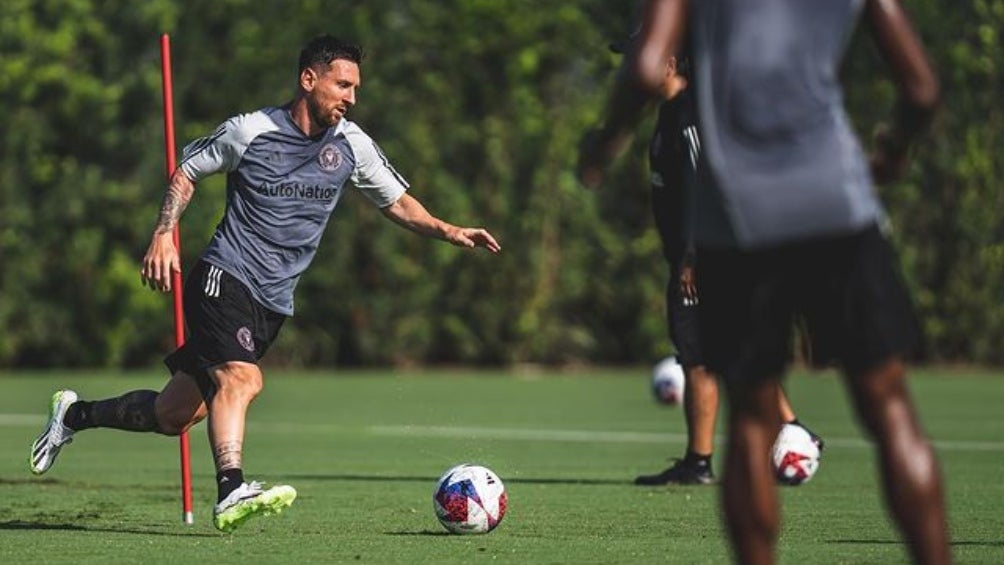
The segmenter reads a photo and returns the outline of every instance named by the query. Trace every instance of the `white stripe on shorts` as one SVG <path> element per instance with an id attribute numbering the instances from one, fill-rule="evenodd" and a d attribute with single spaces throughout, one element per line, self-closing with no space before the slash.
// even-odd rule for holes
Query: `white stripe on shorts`
<path id="1" fill-rule="evenodd" d="M 696 170 L 701 147 L 700 146 L 700 140 L 695 126 L 689 126 L 683 132 L 683 134 L 686 138 L 688 142 L 689 154 L 693 168 Z"/>
<path id="2" fill-rule="evenodd" d="M 214 266 L 210 266 L 209 272 L 206 280 L 206 284 L 204 290 L 205 295 L 211 297 L 220 297 L 220 278 L 222 271 L 218 268 Z"/>

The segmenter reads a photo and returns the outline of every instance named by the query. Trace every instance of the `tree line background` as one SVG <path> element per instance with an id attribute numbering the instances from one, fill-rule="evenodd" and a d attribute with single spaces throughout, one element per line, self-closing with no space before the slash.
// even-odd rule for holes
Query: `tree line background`
<path id="1" fill-rule="evenodd" d="M 139 268 L 165 187 L 159 35 L 171 33 L 178 149 L 232 115 L 288 101 L 295 85 L 297 54 L 306 39 L 328 32 L 361 42 L 367 52 L 354 120 L 374 137 L 430 210 L 450 222 L 488 227 L 504 245 L 501 256 L 470 252 L 416 236 L 389 223 L 359 195 L 347 196 L 334 214 L 316 260 L 297 288 L 297 311 L 269 355 L 269 363 L 305 366 L 456 363 L 497 365 L 648 362 L 673 350 L 665 328 L 663 291 L 668 275 L 650 218 L 645 152 L 652 124 L 645 124 L 600 191 L 582 189 L 572 174 L 580 138 L 599 118 L 618 59 L 605 46 L 634 28 L 636 3 L 605 0 L 368 0 L 364 1 L 6 0 L 0 29 L 0 367 L 130 367 L 155 365 L 173 346 L 170 298 L 140 286 Z M 895 229 L 894 238 L 928 336 L 931 361 L 1004 364 L 1004 231 L 1001 153 L 1004 0 L 914 0 L 906 3 L 943 81 L 945 106 L 904 181 L 881 190 Z M 863 28 L 853 38 L 843 75 L 850 112 L 865 140 L 890 111 L 894 88 Z M 224 178 L 217 176 L 200 184 L 182 223 L 183 258 L 190 267 L 213 232 L 224 205 Z"/>

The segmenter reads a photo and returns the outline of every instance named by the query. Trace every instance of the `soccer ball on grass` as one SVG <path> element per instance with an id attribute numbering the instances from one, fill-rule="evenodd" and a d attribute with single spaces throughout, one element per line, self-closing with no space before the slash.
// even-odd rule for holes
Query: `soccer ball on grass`
<path id="1" fill-rule="evenodd" d="M 438 480 L 433 497 L 433 504 L 436 515 L 442 525 L 453 534 L 487 533 L 496 528 L 503 518 L 507 509 L 507 494 L 503 483 L 495 473 L 486 467 L 472 464 L 461 464 L 447 470 Z"/>
<path id="2" fill-rule="evenodd" d="M 820 450 L 806 429 L 800 426 L 786 423 L 782 428 L 773 446 L 772 453 L 772 465 L 778 482 L 785 485 L 796 486 L 808 482 L 817 472 L 820 462 Z"/>
<path id="3" fill-rule="evenodd" d="M 652 386 L 652 393 L 658 403 L 669 405 L 677 405 L 683 402 L 685 389 L 685 382 L 684 369 L 673 355 L 660 361 L 653 369 Z"/>

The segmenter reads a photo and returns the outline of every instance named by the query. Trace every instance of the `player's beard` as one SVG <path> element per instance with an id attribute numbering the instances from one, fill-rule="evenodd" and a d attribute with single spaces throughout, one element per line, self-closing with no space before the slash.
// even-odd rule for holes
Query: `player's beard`
<path id="1" fill-rule="evenodd" d="M 313 98 L 307 97 L 307 103 L 308 111 L 311 119 L 315 124 L 323 128 L 329 128 L 335 126 L 341 118 L 334 118 L 330 112 L 325 112 L 323 108 Z"/>

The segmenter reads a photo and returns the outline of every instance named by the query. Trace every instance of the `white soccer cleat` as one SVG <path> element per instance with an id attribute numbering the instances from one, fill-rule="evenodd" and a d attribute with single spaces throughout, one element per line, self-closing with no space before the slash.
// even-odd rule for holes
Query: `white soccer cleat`
<path id="1" fill-rule="evenodd" d="M 213 519 L 214 527 L 224 532 L 232 532 L 248 520 L 257 516 L 266 516 L 279 513 L 292 504 L 297 495 L 296 491 L 293 487 L 286 485 L 277 485 L 265 490 L 262 483 L 253 480 L 250 484 L 246 482 L 232 492 L 222 501 L 215 506 Z"/>
<path id="2" fill-rule="evenodd" d="M 61 390 L 54 393 L 51 400 L 48 423 L 44 431 L 33 443 L 29 462 L 31 470 L 34 474 L 43 474 L 52 466 L 62 446 L 71 442 L 75 431 L 63 425 L 63 419 L 69 407 L 78 400 L 77 394 L 71 390 Z"/>

